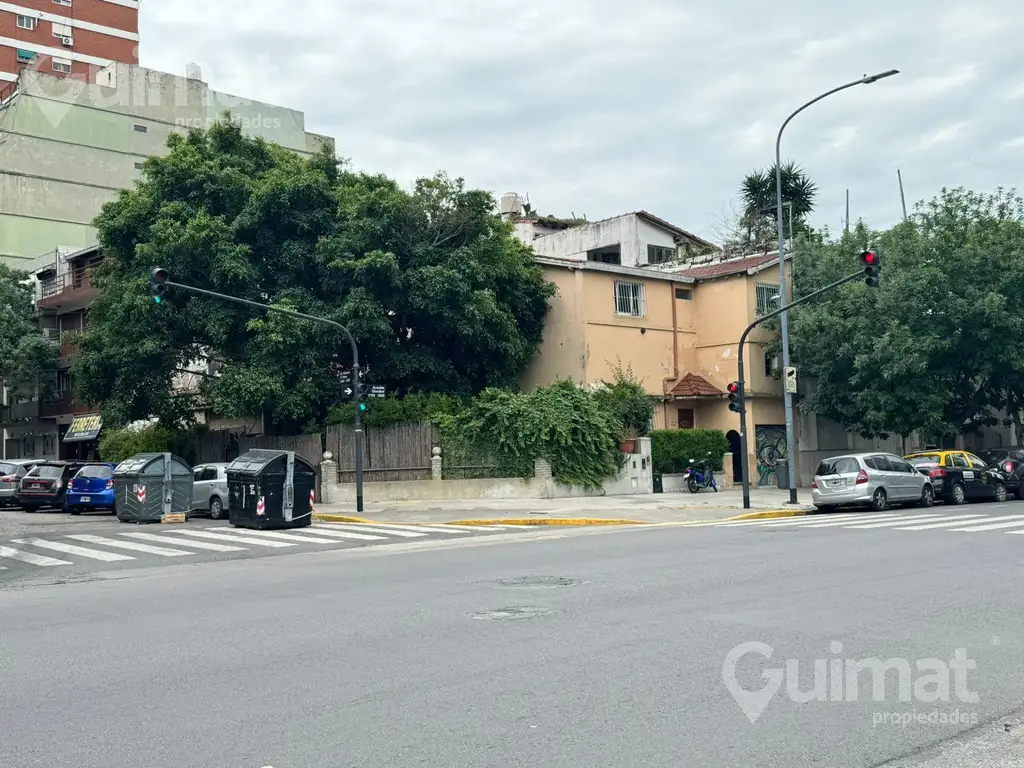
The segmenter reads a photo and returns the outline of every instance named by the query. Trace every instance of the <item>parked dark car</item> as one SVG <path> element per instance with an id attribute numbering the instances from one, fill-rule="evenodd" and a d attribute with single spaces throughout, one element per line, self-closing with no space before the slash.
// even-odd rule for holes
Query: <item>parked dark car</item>
<path id="1" fill-rule="evenodd" d="M 1018 499 L 1024 500 L 1024 447 L 1012 446 L 1011 447 L 994 449 L 984 451 L 979 455 L 989 464 L 999 467 L 1006 477 L 1008 490 L 1016 495 Z"/>
<path id="2" fill-rule="evenodd" d="M 16 496 L 18 502 L 24 511 L 31 512 L 44 508 L 52 508 L 65 509 L 66 495 L 71 480 L 82 467 L 98 462 L 74 462 L 51 460 L 40 463 L 21 479 Z"/>
<path id="3" fill-rule="evenodd" d="M 113 479 L 114 465 L 109 463 L 84 465 L 70 480 L 66 495 L 65 505 L 70 514 L 77 515 L 84 511 L 97 510 L 108 510 L 116 514 L 115 494 Z"/>

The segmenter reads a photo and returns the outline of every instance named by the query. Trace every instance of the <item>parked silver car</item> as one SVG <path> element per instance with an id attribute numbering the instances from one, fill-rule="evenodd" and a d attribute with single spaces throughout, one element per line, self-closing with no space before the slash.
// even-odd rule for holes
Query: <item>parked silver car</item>
<path id="1" fill-rule="evenodd" d="M 14 459 L 10 460 L 0 460 L 0 508 L 18 506 L 16 495 L 21 479 L 42 460 L 38 459 Z"/>
<path id="2" fill-rule="evenodd" d="M 812 502 L 820 511 L 842 506 L 868 506 L 881 511 L 891 504 L 913 504 L 930 508 L 934 502 L 934 489 L 930 479 L 898 456 L 886 453 L 872 452 L 841 455 L 825 459 L 818 464 L 812 483 Z"/>
<path id="3" fill-rule="evenodd" d="M 226 469 L 227 463 L 211 463 L 194 467 L 194 477 L 192 511 L 208 512 L 212 519 L 222 519 L 227 516 L 228 491 Z"/>

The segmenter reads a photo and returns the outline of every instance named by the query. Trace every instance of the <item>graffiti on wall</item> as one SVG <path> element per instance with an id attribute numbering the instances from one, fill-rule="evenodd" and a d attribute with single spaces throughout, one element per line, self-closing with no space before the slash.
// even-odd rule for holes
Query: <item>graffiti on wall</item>
<path id="1" fill-rule="evenodd" d="M 786 426 L 770 425 L 755 427 L 755 438 L 758 478 L 758 486 L 764 486 L 774 485 L 776 469 L 779 462 L 786 459 Z"/>

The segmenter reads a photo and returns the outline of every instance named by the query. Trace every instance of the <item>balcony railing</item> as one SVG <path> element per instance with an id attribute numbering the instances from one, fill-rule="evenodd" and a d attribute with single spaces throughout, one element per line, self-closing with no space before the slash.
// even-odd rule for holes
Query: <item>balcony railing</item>
<path id="1" fill-rule="evenodd" d="M 65 391 L 59 392 L 54 396 L 45 400 L 41 406 L 40 415 L 45 418 L 51 418 L 62 415 L 86 413 L 91 409 L 75 400 L 72 391 Z"/>
<path id="2" fill-rule="evenodd" d="M 40 298 L 41 302 L 59 297 L 63 300 L 79 294 L 85 296 L 92 293 L 93 289 L 91 278 L 93 267 L 79 266 L 64 274 L 42 281 Z"/>
<path id="3" fill-rule="evenodd" d="M 0 423 L 8 424 L 37 419 L 40 414 L 40 402 L 36 400 L 14 403 L 0 408 Z"/>

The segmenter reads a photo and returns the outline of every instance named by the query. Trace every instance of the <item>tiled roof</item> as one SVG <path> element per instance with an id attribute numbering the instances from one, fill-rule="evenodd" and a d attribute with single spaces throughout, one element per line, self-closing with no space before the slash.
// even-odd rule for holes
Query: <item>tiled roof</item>
<path id="1" fill-rule="evenodd" d="M 705 265 L 679 271 L 677 274 L 696 279 L 707 279 L 739 274 L 749 270 L 778 260 L 778 253 L 760 254 L 760 255 Z"/>
<path id="2" fill-rule="evenodd" d="M 718 396 L 725 394 L 701 376 L 692 373 L 688 373 L 675 385 L 670 394 L 679 397 L 695 397 Z"/>

